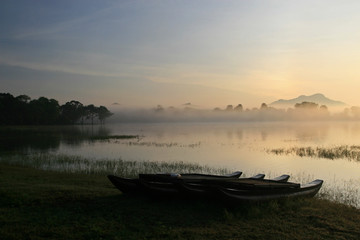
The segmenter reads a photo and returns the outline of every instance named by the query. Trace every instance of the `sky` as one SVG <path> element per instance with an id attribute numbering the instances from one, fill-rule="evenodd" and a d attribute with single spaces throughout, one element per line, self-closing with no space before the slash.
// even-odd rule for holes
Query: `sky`
<path id="1" fill-rule="evenodd" d="M 332 99 L 343 101 L 350 105 L 360 105 L 360 13 L 360 1 L 308 0 L 297 1 L 293 0 L 193 0 L 189 1 L 147 0 L 111 0 L 64 0 L 60 1 L 38 0 L 1 0 L 0 13 L 0 92 L 8 92 L 14 95 L 26 94 L 32 98 L 43 96 L 57 99 L 61 103 L 76 99 L 82 103 L 109 106 L 115 102 L 126 107 L 173 106 L 177 107 L 189 102 L 195 106 L 210 108 L 241 104 L 245 107 L 259 107 L 263 102 L 270 103 L 279 99 L 290 99 L 302 95 L 321 93 Z"/>

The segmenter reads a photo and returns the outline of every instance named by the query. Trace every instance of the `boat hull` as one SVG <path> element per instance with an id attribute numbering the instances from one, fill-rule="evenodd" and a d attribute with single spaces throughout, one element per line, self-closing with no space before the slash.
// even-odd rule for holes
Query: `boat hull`
<path id="1" fill-rule="evenodd" d="M 312 182 L 298 188 L 268 189 L 270 190 L 261 189 L 263 190 L 243 190 L 227 188 L 218 188 L 219 193 L 222 197 L 224 199 L 228 201 L 266 201 L 278 199 L 291 198 L 308 197 L 312 197 L 316 195 L 319 191 L 322 186 L 323 182 L 322 180 L 316 180 Z"/>
<path id="2" fill-rule="evenodd" d="M 208 197 L 225 200 L 227 202 L 256 201 L 266 201 L 285 198 L 312 197 L 317 194 L 323 184 L 323 180 L 316 180 L 305 185 L 301 185 L 297 183 L 287 182 L 289 175 L 284 175 L 273 179 L 253 178 L 223 178 L 204 176 L 188 177 L 186 178 L 153 174 L 143 174 L 137 179 L 133 179 L 123 178 L 111 175 L 108 176 L 109 180 L 123 193 L 129 193 L 142 192 L 154 195 L 186 197 Z"/>
<path id="3" fill-rule="evenodd" d="M 212 179 L 237 179 L 241 176 L 242 172 L 241 171 L 237 171 L 230 174 L 224 175 L 220 175 L 202 174 L 196 173 L 174 174 L 139 174 L 139 178 L 124 178 L 112 175 L 108 175 L 108 179 L 111 181 L 114 186 L 118 188 L 121 192 L 126 193 L 132 193 L 146 190 L 147 191 L 161 192 L 168 193 L 175 193 L 179 191 L 177 185 L 179 178 L 188 180 L 193 181 L 199 181 L 205 179 L 211 180 Z"/>

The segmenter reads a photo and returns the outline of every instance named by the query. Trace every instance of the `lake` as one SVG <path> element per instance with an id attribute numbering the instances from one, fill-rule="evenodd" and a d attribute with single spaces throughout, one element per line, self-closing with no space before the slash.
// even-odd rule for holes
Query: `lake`
<path id="1" fill-rule="evenodd" d="M 324 179 L 324 190 L 333 193 L 327 197 L 340 201 L 347 202 L 358 207 L 360 206 L 358 189 L 360 185 L 360 161 L 354 157 L 344 156 L 329 158 L 325 155 L 303 155 L 299 149 L 333 149 L 343 145 L 356 150 L 360 144 L 360 123 L 354 122 L 257 122 L 249 123 L 219 122 L 217 123 L 138 123 L 134 124 L 126 123 L 100 126 L 38 127 L 14 128 L 1 128 L 0 152 L 12 154 L 16 152 L 34 153 L 38 152 L 81 156 L 95 162 L 102 159 L 121 159 L 127 161 L 148 161 L 196 163 L 214 168 L 226 168 L 231 171 L 242 170 L 246 176 L 258 173 L 265 173 L 269 177 L 285 174 L 291 175 L 291 180 L 303 183 L 316 179 Z M 88 137 L 99 135 L 105 136 L 120 135 L 139 135 L 137 139 L 110 139 L 103 141 L 87 141 Z M 271 150 L 275 149 L 285 150 L 280 154 Z"/>

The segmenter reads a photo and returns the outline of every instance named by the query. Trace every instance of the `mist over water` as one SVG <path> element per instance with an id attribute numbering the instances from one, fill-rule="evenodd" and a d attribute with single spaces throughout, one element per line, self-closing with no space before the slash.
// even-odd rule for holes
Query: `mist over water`
<path id="1" fill-rule="evenodd" d="M 114 109 L 111 111 L 115 114 L 107 121 L 111 123 L 126 122 L 130 123 L 133 122 L 145 123 L 150 122 L 248 122 L 259 121 L 263 122 L 270 121 L 333 121 L 360 120 L 360 110 L 355 107 L 350 109 L 348 108 L 339 109 L 330 111 L 326 106 L 309 108 L 304 107 L 281 109 L 269 107 L 265 104 L 259 108 L 247 109 L 243 109 L 239 110 L 230 105 L 223 109 L 218 108 L 212 109 L 197 109 L 188 107 L 184 108 L 175 108 L 173 107 L 165 108 L 160 105 L 154 108 L 132 109 L 128 108 L 120 109 Z"/>

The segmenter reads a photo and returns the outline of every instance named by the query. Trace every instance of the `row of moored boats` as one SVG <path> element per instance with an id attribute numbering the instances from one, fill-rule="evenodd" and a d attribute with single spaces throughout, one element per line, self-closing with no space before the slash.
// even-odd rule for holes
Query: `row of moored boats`
<path id="1" fill-rule="evenodd" d="M 260 174 L 247 178 L 241 178 L 242 172 L 238 171 L 227 175 L 215 175 L 194 173 L 174 174 L 161 173 L 159 174 L 139 174 L 138 178 L 125 178 L 112 175 L 108 176 L 109 180 L 123 193 L 144 193 L 169 196 L 202 197 L 220 198 L 226 201 L 264 201 L 284 198 L 305 197 L 312 197 L 319 191 L 323 183 L 323 180 L 315 180 L 309 183 L 302 185 L 298 183 L 289 182 L 290 175 L 284 175 L 270 179 L 265 179 L 265 174 Z"/>

